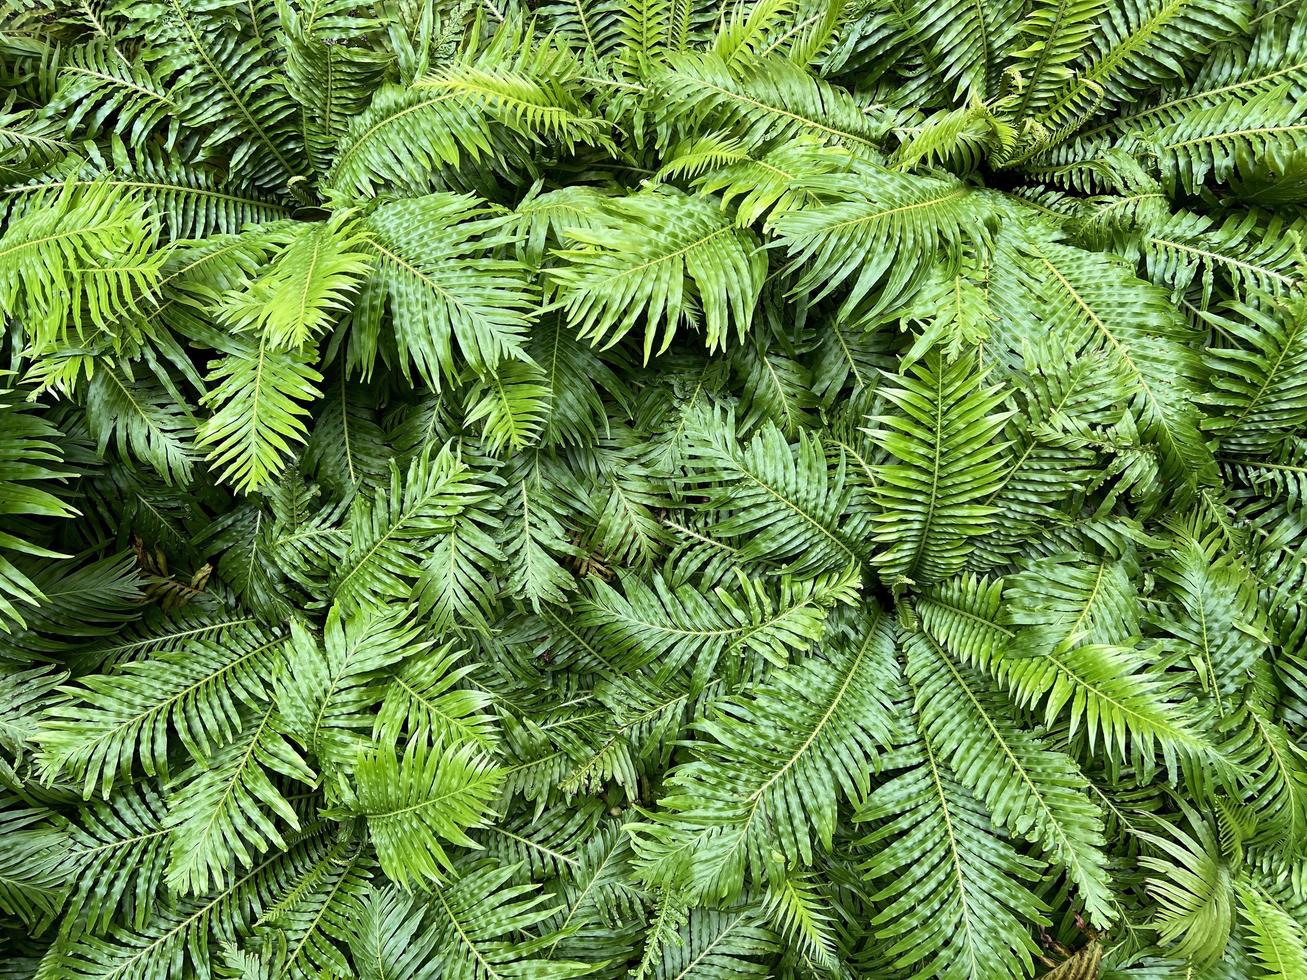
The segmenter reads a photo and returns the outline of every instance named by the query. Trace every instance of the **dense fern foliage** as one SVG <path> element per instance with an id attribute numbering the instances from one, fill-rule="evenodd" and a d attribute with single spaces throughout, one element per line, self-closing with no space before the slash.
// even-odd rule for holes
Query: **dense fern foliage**
<path id="1" fill-rule="evenodd" d="M 1307 978 L 1307 11 L 1283 0 L 163 0 L 8 0 L 0 46 L 0 977 L 49 980 L 836 977 L 905 980 Z"/>

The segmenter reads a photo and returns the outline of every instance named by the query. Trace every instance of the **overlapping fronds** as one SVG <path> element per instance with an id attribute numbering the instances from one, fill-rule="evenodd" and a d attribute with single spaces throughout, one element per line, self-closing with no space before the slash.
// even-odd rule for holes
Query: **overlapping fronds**
<path id="1" fill-rule="evenodd" d="M 874 978 L 878 980 L 1304 980 L 1307 960 L 1307 9 L 1273 0 L 133 0 L 15 0 L 0 33 L 0 977 L 45 980 L 281 980 Z"/>

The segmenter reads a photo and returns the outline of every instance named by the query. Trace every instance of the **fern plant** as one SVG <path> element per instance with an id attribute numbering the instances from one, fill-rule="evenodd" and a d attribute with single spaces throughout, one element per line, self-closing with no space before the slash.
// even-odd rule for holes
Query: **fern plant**
<path id="1" fill-rule="evenodd" d="M 0 975 L 48 980 L 492 978 L 1304 979 L 1307 953 L 1307 8 L 1273 0 L 485 0 L 11 0 L 0 42 Z"/>

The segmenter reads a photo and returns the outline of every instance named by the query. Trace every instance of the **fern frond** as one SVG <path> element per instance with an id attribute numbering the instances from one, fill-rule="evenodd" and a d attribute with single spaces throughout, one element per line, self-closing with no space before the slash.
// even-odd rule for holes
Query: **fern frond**
<path id="1" fill-rule="evenodd" d="M 388 746 L 365 750 L 355 761 L 353 778 L 339 812 L 365 818 L 369 836 L 385 874 L 401 885 L 424 882 L 439 884 L 450 878 L 454 866 L 442 843 L 475 846 L 467 831 L 487 822 L 502 778 L 498 768 L 477 744 L 428 744 L 423 738 L 411 740 L 401 756 Z"/>
<path id="2" fill-rule="evenodd" d="M 605 218 L 566 232 L 571 247 L 554 254 L 565 262 L 548 270 L 569 320 L 582 338 L 609 348 L 643 323 L 643 353 L 646 363 L 653 353 L 664 353 L 683 324 L 702 331 L 709 351 L 725 347 L 733 330 L 741 340 L 748 331 L 767 267 L 751 232 L 733 226 L 715 205 L 706 200 L 663 189 L 605 201 Z"/>
<path id="3" fill-rule="evenodd" d="M 777 924 L 779 932 L 786 937 L 808 964 L 819 969 L 830 969 L 836 966 L 835 946 L 837 941 L 833 931 L 832 914 L 806 876 L 791 875 L 768 888 L 765 905 L 771 921 Z"/>
<path id="4" fill-rule="evenodd" d="M 600 141 L 598 121 L 587 113 L 572 89 L 579 69 L 566 48 L 550 39 L 535 40 L 529 28 L 506 19 L 484 50 L 461 58 L 406 87 L 387 85 L 378 90 L 369 107 L 353 120 L 345 134 L 327 179 L 327 186 L 340 194 L 373 196 L 379 186 L 405 185 L 413 193 L 431 190 L 430 171 L 496 155 L 516 143 L 555 141 L 565 146 Z"/>
<path id="5" fill-rule="evenodd" d="M 491 976 L 495 974 L 539 977 L 543 980 L 563 980 L 590 972 L 591 964 L 565 960 L 550 960 L 538 954 L 551 942 L 551 937 L 521 939 L 556 910 L 543 904 L 548 897 L 537 893 L 534 884 L 507 884 L 515 869 L 487 865 L 471 869 L 450 886 L 433 892 L 431 918 L 440 940 L 432 966 L 439 975 Z"/>
<path id="6" fill-rule="evenodd" d="M 455 667 L 455 662 L 466 654 L 447 645 L 429 652 L 407 653 L 408 661 L 386 682 L 382 703 L 373 720 L 374 737 L 384 745 L 401 741 L 401 733 L 407 732 L 410 737 L 425 735 L 435 742 L 460 743 L 471 742 L 492 750 L 499 739 L 494 714 L 486 710 L 494 704 L 493 696 L 473 686 L 461 686 L 464 679 L 474 672 L 476 665 L 466 664 Z"/>
<path id="7" fill-rule="evenodd" d="M 389 309 L 401 369 L 406 373 L 411 362 L 427 385 L 439 391 L 442 380 L 459 376 L 462 367 L 454 355 L 455 343 L 460 357 L 478 374 L 490 373 L 503 359 L 523 357 L 528 312 L 535 306 L 535 296 L 520 263 L 494 257 L 498 248 L 516 239 L 506 231 L 506 220 L 469 195 L 437 194 L 381 205 L 364 221 L 362 248 L 376 256 L 373 271 L 360 296 L 354 315 L 354 330 L 375 338 L 380 330 L 383 311 Z M 369 339 L 359 360 L 368 373 L 373 366 L 377 341 Z"/>
<path id="8" fill-rule="evenodd" d="M 103 40 L 70 50 L 60 64 L 58 71 L 59 85 L 46 111 L 64 122 L 66 136 L 81 132 L 89 137 L 99 136 L 107 129 L 133 144 L 144 144 L 153 133 L 163 130 L 164 141 L 169 147 L 176 139 L 179 127 L 186 126 L 193 113 L 191 93 L 171 91 L 165 79 L 158 78 L 149 65 L 129 60 Z"/>
<path id="9" fill-rule="evenodd" d="M 1164 0 L 1129 0 L 1105 8 L 1098 22 L 1087 64 L 1064 84 L 1053 103 L 1036 118 L 1039 126 L 1058 134 L 1069 132 L 1097 110 L 1101 102 L 1130 102 L 1140 90 L 1177 78 L 1184 60 L 1205 54 L 1218 38 L 1244 33 L 1247 23 L 1247 7 L 1236 0 L 1187 0 L 1181 3 Z"/>
<path id="10" fill-rule="evenodd" d="M 123 920 L 142 925 L 154 910 L 159 890 L 164 880 L 169 854 L 169 840 L 164 799 L 146 785 L 116 795 L 110 803 L 94 802 L 69 819 L 56 821 L 55 830 L 66 837 L 59 845 L 60 875 L 69 887 L 63 934 L 69 940 L 77 940 L 84 932 L 103 935 L 118 912 Z"/>
<path id="11" fill-rule="evenodd" d="M 1039 843 L 1074 883 L 1090 917 L 1105 924 L 1116 918 L 1115 903 L 1103 850 L 1103 814 L 1087 794 L 1087 782 L 1070 757 L 1042 746 L 1027 733 L 1008 725 L 986 685 L 956 662 L 932 639 L 918 634 L 907 641 L 907 674 L 917 692 L 917 706 L 926 743 L 951 767 L 960 782 L 985 802 L 996 823 Z M 963 734 L 964 730 L 978 733 L 971 738 Z"/>
<path id="12" fill-rule="evenodd" d="M 333 842 L 324 840 L 321 832 L 298 835 L 287 851 L 265 857 L 251 868 L 235 877 L 228 885 L 203 898 L 184 899 L 136 927 L 116 926 L 103 936 L 85 935 L 66 943 L 58 942 L 46 954 L 41 971 L 82 980 L 98 977 L 119 980 L 142 980 L 169 973 L 175 963 L 208 965 L 211 930 L 232 930 L 257 918 L 262 911 L 275 902 L 277 893 L 301 880 L 333 873 L 327 869 L 349 864 L 346 855 L 352 850 L 357 860 L 358 843 L 347 838 Z"/>
<path id="13" fill-rule="evenodd" d="M 1167 86 L 1153 99 L 1140 103 L 1083 131 L 1079 140 L 1088 144 L 1105 135 L 1119 137 L 1128 134 L 1146 135 L 1160 127 L 1174 124 L 1187 114 L 1205 109 L 1228 100 L 1247 100 L 1284 82 L 1289 82 L 1295 95 L 1300 94 L 1307 85 L 1307 60 L 1302 25 L 1289 18 L 1257 16 L 1257 28 L 1250 45 L 1218 45 L 1190 81 Z"/>
<path id="14" fill-rule="evenodd" d="M 499 365 L 495 371 L 478 380 L 468 392 L 466 422 L 481 427 L 483 448 L 491 455 L 500 455 L 507 451 L 519 451 L 536 442 L 539 438 L 549 411 L 550 389 L 543 384 L 543 374 L 536 366 L 519 361 L 508 361 Z"/>
<path id="15" fill-rule="evenodd" d="M 1212 700 L 1219 716 L 1233 708 L 1232 701 L 1250 679 L 1251 671 L 1267 641 L 1254 598 L 1255 585 L 1246 567 L 1233 555 L 1224 553 L 1218 536 L 1199 537 L 1178 528 L 1174 550 L 1156 570 L 1169 595 L 1168 616 L 1156 620 L 1158 625 L 1178 642 L 1178 649 L 1189 658 L 1196 671 L 1200 687 Z"/>
<path id="16" fill-rule="evenodd" d="M 316 417 L 304 454 L 305 465 L 316 480 L 339 499 L 350 501 L 361 490 L 382 484 L 386 476 L 392 449 L 371 399 L 357 388 L 345 371 L 325 393 L 321 411 Z"/>
<path id="17" fill-rule="evenodd" d="M 140 21 L 156 46 L 154 53 L 178 74 L 173 85 L 184 93 L 196 111 L 189 121 L 190 128 L 208 130 L 202 143 L 210 147 L 234 147 L 230 170 L 265 188 L 285 188 L 292 179 L 305 176 L 307 168 L 302 145 L 294 130 L 295 106 L 269 62 L 267 48 L 255 25 L 244 22 L 248 12 L 244 0 L 218 0 L 198 6 L 178 0 L 169 0 L 158 9 L 134 9 L 128 13 Z"/>
<path id="18" fill-rule="evenodd" d="M 74 516 L 76 510 L 47 487 L 73 473 L 58 468 L 63 461 L 58 444 L 60 433 L 53 425 L 17 402 L 15 390 L 0 388 L 0 499 L 5 500 L 0 511 L 17 519 L 39 516 L 63 518 Z M 12 559 L 21 555 L 58 557 L 58 553 L 26 538 L 17 527 L 12 531 L 0 532 L 0 630 L 8 634 L 14 626 L 25 627 L 21 605 L 36 606 L 43 598 L 41 591 L 27 574 Z"/>
<path id="19" fill-rule="evenodd" d="M 1097 352 L 1132 389 L 1131 408 L 1142 435 L 1161 450 L 1165 474 L 1173 485 L 1181 487 L 1210 479 L 1212 457 L 1199 432 L 1199 414 L 1187 396 L 1195 390 L 1199 371 L 1190 330 L 1159 289 L 1135 279 L 1126 269 L 1100 254 L 1051 243 L 1030 248 L 1014 283 L 999 286 L 1022 312 L 1071 349 Z"/>
<path id="20" fill-rule="evenodd" d="M 1212 296 L 1227 282 L 1235 291 L 1237 297 L 1246 301 L 1258 292 L 1281 296 L 1302 290 L 1301 230 L 1294 224 L 1286 226 L 1276 219 L 1264 225 L 1257 212 L 1233 213 L 1222 223 L 1216 224 L 1208 217 L 1180 211 L 1162 224 L 1148 228 L 1144 256 L 1148 277 L 1179 292 L 1190 289 L 1195 282 L 1200 283 L 1203 309 L 1209 309 Z"/>
<path id="21" fill-rule="evenodd" d="M 430 644 L 420 641 L 418 629 L 409 621 L 409 610 L 401 606 L 364 611 L 345 617 L 336 605 L 328 613 L 321 642 L 298 623 L 294 623 L 286 652 L 286 664 L 274 689 L 282 730 L 293 737 L 316 758 L 336 771 L 348 773 L 358 752 L 367 747 L 373 721 L 371 710 L 386 690 L 391 668 L 409 656 L 420 656 Z"/>
<path id="22" fill-rule="evenodd" d="M 894 154 L 893 161 L 897 168 L 905 170 L 938 164 L 945 165 L 954 172 L 965 173 L 972 171 L 988 156 L 999 156 L 1014 145 L 1017 135 L 1010 125 L 998 117 L 990 107 L 980 103 L 973 103 L 963 108 L 940 111 L 929 116 L 919 125 L 901 128 L 897 133 L 903 141 Z"/>
<path id="23" fill-rule="evenodd" d="M 1060 714 L 1068 714 L 1071 736 L 1084 725 L 1092 752 L 1099 737 L 1106 756 L 1125 762 L 1129 742 L 1137 756 L 1150 757 L 1155 746 L 1161 750 L 1171 770 L 1177 765 L 1177 753 L 1198 758 L 1212 750 L 1198 728 L 1191 707 L 1175 696 L 1175 679 L 1150 671 L 1140 653 L 1108 641 L 1085 642 L 1094 635 L 1092 626 L 1082 633 L 1065 614 L 1076 608 L 1084 613 L 1086 627 L 1093 619 L 1091 608 L 1097 600 L 1080 593 L 1081 604 L 1064 607 L 1062 616 L 1050 616 L 1043 591 L 1025 591 L 1019 579 L 1008 584 L 967 577 L 946 583 L 922 597 L 915 607 L 927 632 L 951 654 L 992 674 L 1021 706 L 1043 707 L 1046 724 L 1052 724 Z M 1046 573 L 1065 569 L 1054 564 L 1028 576 L 1026 583 L 1047 586 Z M 1059 637 L 1048 635 L 1049 620 L 1072 631 Z M 1116 635 L 1118 644 L 1131 637 Z M 1100 570 L 1110 576 L 1107 565 Z"/>
<path id="24" fill-rule="evenodd" d="M 425 908 L 415 897 L 394 886 L 379 889 L 374 886 L 363 897 L 349 935 L 349 948 L 359 966 L 359 980 L 415 980 L 425 975 L 428 961 L 436 949 L 436 927 L 425 922 Z"/>
<path id="25" fill-rule="evenodd" d="M 774 230 L 789 259 L 788 270 L 796 274 L 796 289 L 811 291 L 814 301 L 842 291 L 838 316 L 873 322 L 880 314 L 913 298 L 940 254 L 946 269 L 956 263 L 963 238 L 984 239 L 982 208 L 973 194 L 957 182 L 903 174 L 858 161 L 849 172 L 810 176 L 802 185 L 832 203 L 778 215 L 773 221 Z"/>
<path id="26" fill-rule="evenodd" d="M 877 540 L 888 547 L 873 557 L 883 579 L 895 589 L 904 581 L 927 586 L 957 572 L 968 558 L 968 538 L 984 533 L 995 513 L 979 502 L 998 489 L 1003 469 L 1002 444 L 995 441 L 1008 415 L 994 411 L 1006 397 L 1001 387 L 983 388 L 970 356 L 950 363 L 934 352 L 905 373 L 890 380 L 897 386 L 881 389 L 886 399 L 899 411 L 874 417 L 884 428 L 870 431 L 874 441 L 897 461 L 876 467 L 874 494 L 881 511 L 875 515 Z"/>
<path id="27" fill-rule="evenodd" d="M 349 513 L 349 546 L 331 578 L 330 591 L 345 613 L 379 600 L 410 598 L 415 582 L 422 574 L 421 564 L 413 558 L 413 546 L 423 542 L 432 543 L 452 530 L 453 519 L 488 490 L 474 471 L 457 459 L 448 446 L 432 456 L 428 450 L 413 459 L 404 475 L 392 460 L 390 485 L 379 487 L 375 495 L 357 497 Z"/>
<path id="28" fill-rule="evenodd" d="M 941 86 L 953 84 L 958 101 L 967 96 L 980 100 L 991 98 L 998 83 L 999 53 L 1009 46 L 1016 32 L 1022 6 L 1007 0 L 993 4 L 967 3 L 930 3 L 911 0 L 903 5 L 901 17 L 914 41 L 932 55 L 941 69 L 934 83 Z"/>
<path id="29" fill-rule="evenodd" d="M 1273 450 L 1307 420 L 1307 303 L 1300 298 L 1283 304 L 1268 300 L 1253 304 L 1229 303 L 1220 315 L 1208 313 L 1206 317 L 1220 332 L 1229 345 L 1208 350 L 1210 394 L 1203 401 L 1224 411 L 1207 425 L 1208 430 L 1218 433 L 1223 451 L 1260 454 Z"/>
<path id="30" fill-rule="evenodd" d="M 784 58 L 773 54 L 742 70 L 733 71 L 722 59 L 712 54 L 678 53 L 653 73 L 653 87 L 660 98 L 659 112 L 666 123 L 686 131 L 716 129 L 739 139 L 750 148 L 772 148 L 804 135 L 872 159 L 879 157 L 880 141 L 888 130 L 888 120 L 865 106 L 847 92 L 821 80 Z"/>
<path id="31" fill-rule="evenodd" d="M 1256 155 L 1270 156 L 1297 153 L 1307 148 L 1307 124 L 1302 121 L 1307 109 L 1307 98 L 1291 99 L 1288 83 L 1283 83 L 1241 102 L 1227 102 L 1187 113 L 1175 122 L 1156 131 L 1152 137 L 1162 164 L 1163 175 L 1191 193 L 1209 178 L 1224 183 L 1243 162 Z"/>
<path id="32" fill-rule="evenodd" d="M 590 444 L 598 435 L 606 408 L 605 396 L 618 405 L 630 404 L 631 392 L 621 377 L 594 352 L 567 329 L 562 317 L 553 316 L 536 325 L 527 352 L 533 362 L 539 366 L 549 393 L 547 413 L 540 439 L 543 446 L 569 445 L 578 447 Z"/>
<path id="33" fill-rule="evenodd" d="M 697 901 L 737 894 L 748 871 L 755 882 L 775 878 L 778 863 L 801 867 L 812 865 L 819 846 L 828 851 L 841 797 L 861 797 L 876 753 L 889 744 L 888 695 L 880 678 L 892 672 L 892 633 L 886 620 L 873 614 L 848 626 L 828 661 L 810 659 L 794 669 L 778 671 L 747 696 L 718 701 L 714 712 L 695 727 L 705 738 L 697 740 L 694 758 L 673 770 L 656 819 L 632 825 L 639 872 L 653 883 L 676 889 Z M 765 748 L 753 735 L 767 731 Z"/>
<path id="34" fill-rule="evenodd" d="M 1249 931 L 1254 954 L 1259 961 L 1266 976 L 1275 980 L 1292 977 L 1307 969 L 1307 946 L 1304 942 L 1299 924 L 1294 916 L 1272 897 L 1250 884 L 1238 889 L 1240 901 L 1239 912 Z"/>
<path id="35" fill-rule="evenodd" d="M 695 186 L 703 193 L 720 195 L 723 207 L 733 207 L 739 224 L 754 225 L 765 217 L 813 205 L 820 201 L 819 195 L 805 186 L 805 180 L 813 176 L 836 172 L 848 167 L 849 157 L 844 152 L 811 139 L 798 139 L 780 145 L 753 160 L 740 152 L 735 160 L 722 160 L 718 167 L 694 180 Z"/>
<path id="36" fill-rule="evenodd" d="M 358 233 L 339 220 L 308 225 L 272 240 L 281 247 L 271 265 L 240 289 L 230 291 L 218 301 L 218 315 L 234 332 L 254 334 L 274 352 L 301 350 L 320 339 L 334 319 L 347 307 L 369 267 Z"/>
<path id="37" fill-rule="evenodd" d="M 581 556 L 580 549 L 573 544 L 562 520 L 565 506 L 543 473 L 523 467 L 508 474 L 503 503 L 504 520 L 499 543 L 507 564 L 506 586 L 537 610 L 544 603 L 566 604 L 568 593 L 576 589 L 576 581 L 563 563 Z"/>
<path id="38" fill-rule="evenodd" d="M 629 879 L 630 842 L 627 836 L 618 828 L 610 825 L 601 830 L 578 850 L 575 867 L 558 897 L 564 903 L 544 925 L 553 937 L 546 951 L 547 958 L 591 963 L 593 969 L 603 969 L 605 963 L 630 957 L 649 896 Z"/>
<path id="39" fill-rule="evenodd" d="M 303 402 L 318 399 L 322 377 L 315 368 L 312 352 L 279 349 L 269 333 L 230 333 L 222 357 L 212 360 L 207 380 L 213 385 L 201 402 L 215 411 L 201 422 L 197 430 L 197 449 L 204 451 L 210 464 L 218 468 L 220 478 L 247 492 L 265 488 L 286 468 L 288 454 L 307 439 L 309 410 Z"/>
<path id="40" fill-rule="evenodd" d="M 1161 824 L 1162 833 L 1141 833 L 1139 837 L 1160 852 L 1159 856 L 1142 855 L 1139 863 L 1153 873 L 1146 885 L 1161 904 L 1156 924 L 1162 943 L 1172 946 L 1177 954 L 1201 962 L 1210 962 L 1220 955 L 1230 934 L 1233 916 L 1232 872 L 1209 828 L 1190 810 L 1188 816 L 1195 833 L 1191 835 L 1174 824 Z"/>
<path id="41" fill-rule="evenodd" d="M 664 552 L 667 537 L 657 514 L 667 504 L 661 485 L 652 472 L 624 453 L 614 451 L 605 455 L 603 468 L 589 506 L 591 526 L 587 539 L 588 546 L 608 560 L 635 567 L 647 566 Z"/>
<path id="42" fill-rule="evenodd" d="M 653 665 L 668 678 L 688 662 L 694 662 L 701 676 L 711 671 L 726 654 L 735 651 L 751 651 L 781 665 L 788 660 L 790 650 L 806 650 L 821 637 L 828 612 L 834 605 L 851 602 L 858 577 L 852 569 L 800 581 L 782 577 L 776 594 L 738 572 L 737 595 L 722 586 L 705 595 L 690 585 L 674 586 L 661 576 L 648 583 L 632 578 L 623 583 L 624 593 L 597 582 L 590 597 L 580 607 L 577 625 L 595 629 L 603 639 L 601 661 L 610 667 L 631 670 Z"/>
<path id="43" fill-rule="evenodd" d="M 447 94 L 455 98 L 466 111 L 483 113 L 513 131 L 553 141 L 570 151 L 578 144 L 599 142 L 602 122 L 590 115 L 571 89 L 579 70 L 568 49 L 546 38 L 537 44 L 528 29 L 518 36 L 505 25 L 476 63 L 456 63 L 440 68 L 414 86 L 423 93 Z M 513 62 L 495 57 L 501 52 L 506 56 L 515 50 L 518 57 Z"/>
<path id="44" fill-rule="evenodd" d="M 67 185 L 48 207 L 29 213 L 9 224 L 0 240 L 0 302 L 21 316 L 32 353 L 43 353 L 70 336 L 85 341 L 103 332 L 107 341 L 116 339 L 116 325 L 123 312 L 138 310 L 142 296 L 154 287 L 160 273 L 162 253 L 154 250 L 158 229 L 139 202 L 109 186 L 93 185 L 83 189 Z"/>
<path id="45" fill-rule="evenodd" d="M 278 635 L 251 626 L 224 631 L 222 644 L 206 639 L 188 639 L 174 649 L 123 664 L 109 673 L 85 676 L 65 689 L 70 700 L 49 708 L 36 733 L 43 775 L 49 782 L 64 774 L 82 783 L 82 793 L 88 799 L 97 788 L 106 799 L 115 782 L 128 778 L 137 759 L 147 775 L 169 773 L 169 748 L 182 745 L 196 761 L 203 762 L 242 731 L 241 721 L 228 713 L 228 706 L 239 702 L 254 708 L 266 696 L 264 687 L 282 640 Z"/>
<path id="46" fill-rule="evenodd" d="M 4 798 L 5 809 L 0 809 L 0 828 L 4 834 L 4 846 L 0 853 L 0 909 L 34 932 L 44 930 L 63 904 L 62 885 L 57 873 L 58 844 L 37 827 L 44 814 L 41 809 L 10 805 L 13 799 L 7 791 Z"/>
<path id="47" fill-rule="evenodd" d="M 549 32 L 567 41 L 580 55 L 585 64 L 591 64 L 616 54 L 622 41 L 624 19 L 627 14 L 625 6 L 615 0 L 548 0 L 533 9 L 536 15 Z"/>
<path id="48" fill-rule="evenodd" d="M 120 456 L 144 461 L 170 482 L 184 485 L 190 481 L 195 461 L 195 422 L 186 407 L 177 405 L 170 390 L 157 377 L 139 376 L 129 360 L 114 365 L 101 360 L 85 389 L 88 423 L 102 457 L 112 439 Z"/>
<path id="49" fill-rule="evenodd" d="M 331 159 L 351 120 L 365 110 L 373 94 L 385 79 L 387 59 L 372 43 L 383 25 L 377 20 L 334 5 L 315 3 L 300 9 L 289 3 L 277 7 L 285 49 L 285 83 L 288 94 L 299 104 L 299 128 L 309 165 L 320 175 L 329 169 Z"/>
<path id="50" fill-rule="evenodd" d="M 680 923 L 669 922 L 670 934 L 662 943 L 650 946 L 651 953 L 647 965 L 637 976 L 669 980 L 678 976 L 692 976 L 697 969 L 710 976 L 716 974 L 742 978 L 766 976 L 769 971 L 768 962 L 780 947 L 780 937 L 767 923 L 765 913 L 757 906 L 745 903 L 722 909 L 696 908 L 683 915 Z"/>
<path id="51" fill-rule="evenodd" d="M 703 414 L 693 419 L 688 450 L 690 458 L 688 486 L 708 496 L 720 517 L 712 524 L 712 533 L 728 540 L 740 539 L 742 561 L 763 560 L 780 564 L 790 573 L 802 576 L 833 570 L 864 560 L 868 552 L 860 536 L 867 526 L 865 515 L 858 513 L 856 485 L 848 474 L 848 461 L 838 455 L 832 463 L 817 440 L 802 436 L 794 447 L 774 424 L 765 424 L 751 440 L 743 444 L 734 433 L 735 425 L 729 416 Z"/>
<path id="52" fill-rule="evenodd" d="M 273 779 L 278 776 L 312 785 L 317 777 L 280 732 L 281 722 L 274 709 L 270 708 L 245 722 L 246 728 L 231 742 L 218 750 L 204 764 L 178 774 L 177 783 L 185 789 L 171 799 L 168 817 L 171 856 L 166 873 L 166 883 L 181 894 L 199 894 L 224 885 L 240 869 L 248 867 L 270 848 L 285 850 L 286 842 L 276 825 L 279 821 L 293 830 L 300 829 L 299 817 Z"/>
<path id="53" fill-rule="evenodd" d="M 903 771 L 876 788 L 855 816 L 860 822 L 881 822 L 862 842 L 874 852 L 862 868 L 867 880 L 881 885 L 872 896 L 883 906 L 871 923 L 877 937 L 888 944 L 885 955 L 899 968 L 916 970 L 917 974 L 964 977 L 1019 976 L 1027 972 L 1036 949 L 1023 923 L 1044 921 L 1046 906 L 1030 889 L 1040 870 L 1038 862 L 1014 849 L 996 830 L 979 801 L 951 775 L 928 741 L 914 734 L 898 760 Z"/>
<path id="54" fill-rule="evenodd" d="M 344 951 L 349 943 L 353 918 L 368 887 L 375 863 L 361 841 L 343 832 L 327 856 L 329 860 L 319 863 L 278 891 L 276 902 L 264 911 L 253 931 L 259 947 L 270 952 L 281 976 L 302 980 L 339 972 L 348 967 Z"/>
<path id="55" fill-rule="evenodd" d="M 1030 42 L 1014 52 L 1011 69 L 1020 78 L 1018 98 L 1012 115 L 1018 120 L 1047 109 L 1059 90 L 1074 79 L 1074 64 L 1079 61 L 1094 38 L 1095 27 L 1107 4 L 1107 0 L 1036 0 L 1017 27 L 1021 40 Z"/>

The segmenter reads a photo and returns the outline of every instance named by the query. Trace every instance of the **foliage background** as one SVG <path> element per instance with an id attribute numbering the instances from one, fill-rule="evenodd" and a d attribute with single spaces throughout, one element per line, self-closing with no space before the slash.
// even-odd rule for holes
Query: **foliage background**
<path id="1" fill-rule="evenodd" d="M 0 975 L 18 978 L 535 977 L 1307 978 L 1305 534 L 1307 343 L 1301 240 L 1307 196 L 1307 10 L 1263 0 L 761 0 L 726 6 L 682 0 L 487 2 L 292 0 L 11 0 L 0 28 L 0 307 L 5 312 L 0 432 Z"/>

